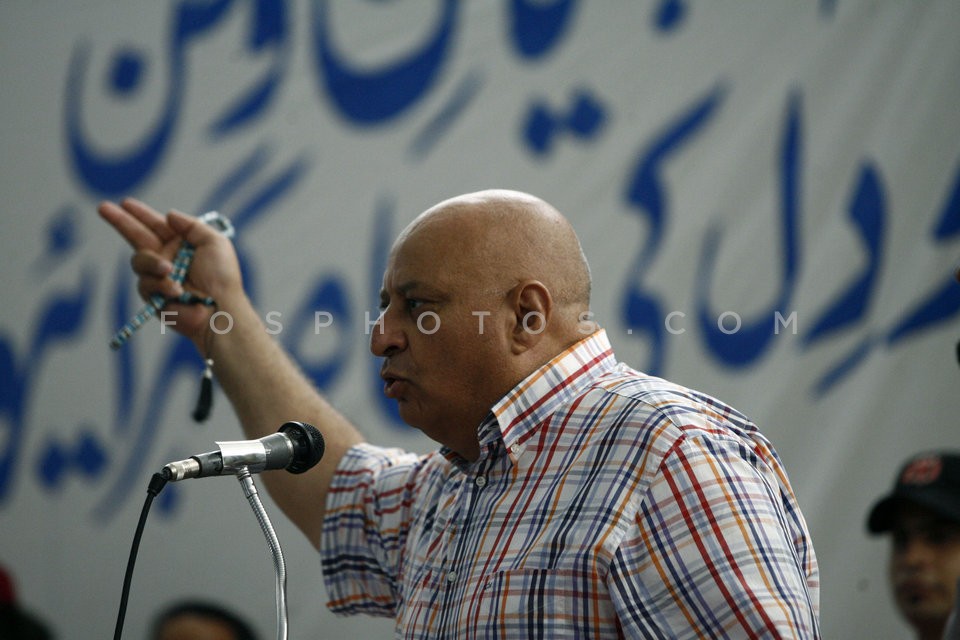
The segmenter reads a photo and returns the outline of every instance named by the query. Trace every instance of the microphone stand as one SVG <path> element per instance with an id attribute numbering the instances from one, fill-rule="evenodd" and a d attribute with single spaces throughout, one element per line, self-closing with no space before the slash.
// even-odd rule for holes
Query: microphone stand
<path id="1" fill-rule="evenodd" d="M 241 466 L 237 472 L 237 477 L 260 525 L 272 553 L 275 567 L 276 579 L 277 635 L 278 640 L 288 640 L 288 615 L 286 599 L 286 572 L 285 563 L 279 541 L 268 516 L 263 506 L 251 474 L 247 466 Z"/>

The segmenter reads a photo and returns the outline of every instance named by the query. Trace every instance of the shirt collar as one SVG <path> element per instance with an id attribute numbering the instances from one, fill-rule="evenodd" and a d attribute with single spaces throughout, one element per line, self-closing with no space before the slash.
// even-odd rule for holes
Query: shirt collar
<path id="1" fill-rule="evenodd" d="M 600 329 L 559 354 L 531 374 L 498 402 L 491 410 L 507 449 L 515 454 L 533 434 L 543 421 L 602 372 L 609 370 L 616 364 L 615 356 L 604 329 Z"/>
<path id="2" fill-rule="evenodd" d="M 522 451 L 525 443 L 535 432 L 538 426 L 560 406 L 601 373 L 615 367 L 616 359 L 605 331 L 600 329 L 594 333 L 569 347 L 532 373 L 494 405 L 487 417 L 478 428 L 482 461 L 497 448 L 497 441 L 502 440 L 511 458 L 517 458 Z M 471 465 L 445 446 L 439 452 L 449 461 L 463 470 Z"/>

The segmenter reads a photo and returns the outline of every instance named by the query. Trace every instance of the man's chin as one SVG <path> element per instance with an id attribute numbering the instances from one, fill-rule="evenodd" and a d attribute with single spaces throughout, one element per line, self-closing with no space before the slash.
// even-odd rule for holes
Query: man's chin
<path id="1" fill-rule="evenodd" d="M 422 420 L 415 410 L 413 405 L 405 397 L 396 398 L 398 415 L 405 424 L 419 431 L 424 432 Z"/>
<path id="2" fill-rule="evenodd" d="M 905 619 L 909 620 L 914 627 L 925 627 L 932 624 L 936 625 L 944 623 L 949 614 L 949 609 L 933 601 L 914 601 L 908 602 L 901 602 L 899 605 L 900 610 Z"/>

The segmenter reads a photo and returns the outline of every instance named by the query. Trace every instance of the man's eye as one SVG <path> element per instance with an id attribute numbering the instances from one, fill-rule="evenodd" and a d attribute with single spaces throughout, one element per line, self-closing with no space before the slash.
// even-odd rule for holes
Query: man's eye
<path id="1" fill-rule="evenodd" d="M 941 525 L 932 527 L 927 534 L 928 539 L 931 544 L 941 545 L 954 544 L 960 541 L 960 527 L 953 525 Z"/>
<path id="2" fill-rule="evenodd" d="M 424 304 L 423 300 L 408 298 L 405 303 L 409 310 L 415 310 Z"/>

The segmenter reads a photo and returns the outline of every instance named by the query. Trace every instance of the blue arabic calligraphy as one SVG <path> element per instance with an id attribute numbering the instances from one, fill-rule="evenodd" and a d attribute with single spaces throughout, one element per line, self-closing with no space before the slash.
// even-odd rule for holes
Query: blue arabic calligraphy
<path id="1" fill-rule="evenodd" d="M 190 342 L 178 336 L 166 340 L 162 357 L 146 363 L 135 340 L 113 355 L 115 385 L 111 437 L 124 445 L 108 448 L 91 425 L 63 428 L 42 441 L 39 453 L 29 459 L 24 436 L 31 423 L 31 403 L 51 352 L 84 337 L 94 304 L 107 305 L 114 325 L 119 327 L 138 305 L 126 262 L 110 266 L 114 281 L 107 292 L 91 266 L 84 269 L 72 289 L 47 295 L 33 316 L 33 332 L 21 345 L 0 327 L 0 422 L 8 431 L 0 456 L 0 508 L 12 496 L 19 470 L 33 471 L 37 482 L 54 492 L 73 474 L 109 481 L 92 514 L 105 522 L 146 482 L 141 467 L 144 460 L 173 458 L 176 452 L 156 452 L 159 430 L 166 422 L 173 387 L 185 377 L 198 380 L 202 364 Z M 223 27 L 231 12 L 245 11 L 249 26 L 242 46 L 249 55 L 265 62 L 259 75 L 230 97 L 206 96 L 201 102 L 218 104 L 206 129 L 211 143 L 256 126 L 270 115 L 288 72 L 293 42 L 287 1 L 257 0 L 251 2 L 182 0 L 173 4 L 162 78 L 149 78 L 145 53 L 119 46 L 111 56 L 105 99 L 122 106 L 145 91 L 147 82 L 164 82 L 166 87 L 158 118 L 144 123 L 141 137 L 126 149 L 107 152 L 110 140 L 92 139 L 83 122 L 91 91 L 91 43 L 78 41 L 67 66 L 64 101 L 65 154 L 83 196 L 116 198 L 145 187 L 178 144 L 185 112 L 194 102 L 186 82 L 198 41 Z M 670 251 L 667 229 L 676 215 L 664 175 L 670 163 L 697 150 L 697 143 L 716 121 L 734 87 L 722 81 L 675 112 L 649 139 L 638 140 L 636 157 L 623 176 L 622 202 L 626 211 L 647 221 L 647 231 L 622 276 L 618 323 L 651 348 L 645 370 L 659 375 L 667 367 L 671 335 L 665 330 L 666 294 L 648 278 L 659 257 Z M 811 394 L 826 395 L 878 349 L 893 349 L 909 337 L 943 323 L 960 312 L 960 290 L 947 276 L 881 333 L 862 328 L 882 283 L 890 201 L 881 167 L 867 157 L 853 181 L 846 215 L 861 242 L 866 261 L 858 273 L 849 274 L 802 334 L 797 349 L 809 349 L 838 332 L 862 332 L 860 342 L 823 374 Z M 790 308 L 801 276 L 805 121 L 802 90 L 796 89 L 785 99 L 779 147 L 772 151 L 779 197 L 770 215 L 778 226 L 778 263 L 768 270 L 780 273 L 779 289 L 766 308 L 734 333 L 716 326 L 711 277 L 730 231 L 724 223 L 713 223 L 702 240 L 695 289 L 698 334 L 717 363 L 735 370 L 754 365 L 769 352 L 776 328 L 769 318 Z M 312 59 L 321 105 L 332 109 L 352 127 L 375 128 L 428 103 L 455 50 L 463 5 L 455 0 L 438 0 L 438 18 L 419 47 L 374 69 L 361 70 L 334 44 L 328 1 L 312 1 Z M 371 270 L 365 293 L 352 292 L 344 275 L 331 271 L 305 277 L 299 305 L 285 321 L 282 342 L 320 389 L 330 389 L 341 379 L 353 354 L 346 334 L 361 324 L 362 308 L 376 308 L 382 270 L 395 230 L 394 198 L 384 192 L 376 204 L 367 260 Z M 306 155 L 279 161 L 268 140 L 219 176 L 194 211 L 219 210 L 229 214 L 238 232 L 235 243 L 252 300 L 258 298 L 257 253 L 245 243 L 243 230 L 265 222 L 306 180 L 314 162 Z M 561 144 L 595 144 L 608 127 L 614 107 L 589 87 L 589 78 L 574 78 L 569 102 L 553 105 L 531 95 L 526 111 L 515 115 L 516 145 L 535 161 L 546 161 Z M 520 64 L 549 57 L 573 37 L 579 1 L 505 0 L 508 24 L 504 28 L 511 51 Z M 466 72 L 421 129 L 410 136 L 411 159 L 424 158 L 469 109 L 486 81 L 480 65 Z M 77 250 L 76 207 L 68 205 L 53 215 L 38 278 L 57 268 L 58 258 Z M 960 167 L 953 167 L 954 180 L 930 239 L 941 244 L 960 236 Z M 682 30 L 691 7 L 679 0 L 663 0 L 652 10 L 650 27 L 667 36 Z M 304 338 L 313 330 L 317 308 L 330 314 L 335 346 L 322 356 L 308 354 Z M 402 426 L 395 404 L 382 395 L 376 363 L 370 360 L 367 391 L 387 424 Z M 172 513 L 179 495 L 172 489 L 162 496 L 162 512 Z M 831 13 L 832 3 L 823 1 L 822 12 Z"/>

